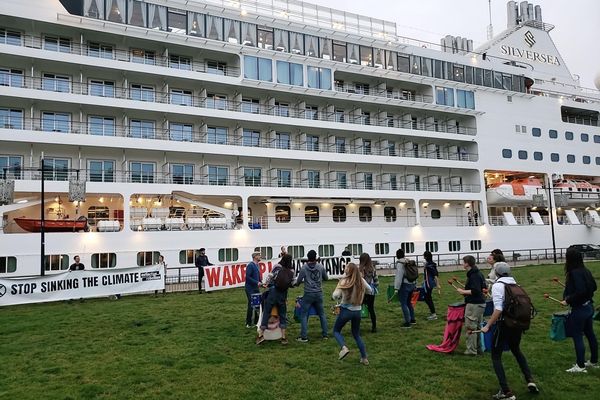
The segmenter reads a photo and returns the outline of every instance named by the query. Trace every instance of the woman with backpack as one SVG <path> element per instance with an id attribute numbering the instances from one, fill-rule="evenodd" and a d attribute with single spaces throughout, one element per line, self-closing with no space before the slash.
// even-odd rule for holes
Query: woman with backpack
<path id="1" fill-rule="evenodd" d="M 257 345 L 265 341 L 263 334 L 267 328 L 272 309 L 276 305 L 279 317 L 279 326 L 282 332 L 281 344 L 285 345 L 289 343 L 286 337 L 287 320 L 286 315 L 287 311 L 286 306 L 288 291 L 293 282 L 294 274 L 292 263 L 292 256 L 288 254 L 284 254 L 280 261 L 265 278 L 262 285 L 269 288 L 264 304 L 262 318 L 256 341 Z"/>
<path id="2" fill-rule="evenodd" d="M 566 252 L 565 257 L 566 261 L 564 269 L 565 273 L 565 286 L 562 304 L 571 307 L 571 312 L 569 320 L 576 354 L 576 364 L 565 371 L 573 373 L 587 373 L 586 367 L 593 368 L 599 368 L 598 359 L 598 344 L 593 328 L 593 315 L 594 311 L 593 302 L 593 295 L 597 288 L 595 280 L 591 273 L 585 266 L 583 260 L 583 255 L 573 247 L 569 247 Z M 584 334 L 586 337 L 590 346 L 591 357 L 589 361 L 585 361 L 585 347 L 583 339 Z"/>
<path id="3" fill-rule="evenodd" d="M 416 281 L 418 277 L 418 270 L 414 261 L 407 267 L 410 261 L 406 259 L 404 250 L 398 249 L 396 252 L 396 270 L 394 284 L 394 288 L 397 292 L 404 318 L 403 328 L 411 328 L 411 324 L 416 324 L 414 313 L 414 309 L 411 300 L 412 294 L 416 287 Z"/>
<path id="4" fill-rule="evenodd" d="M 370 255 L 367 253 L 361 253 L 359 260 L 359 269 L 363 277 L 372 289 L 373 294 L 365 293 L 362 304 L 367 306 L 370 315 L 372 326 L 371 332 L 374 333 L 377 331 L 376 326 L 376 317 L 374 305 L 376 290 L 379 283 L 376 271 L 373 265 Z"/>
<path id="5" fill-rule="evenodd" d="M 347 322 L 351 322 L 351 331 L 361 354 L 360 362 L 364 365 L 369 365 L 365 346 L 360 334 L 361 311 L 362 303 L 365 293 L 373 294 L 372 289 L 362 276 L 357 266 L 353 262 L 346 265 L 344 277 L 340 279 L 331 297 L 340 303 L 340 311 L 335 322 L 333 332 L 336 340 L 340 347 L 339 357 L 340 361 L 348 355 L 349 351 L 341 331 Z"/>
<path id="6" fill-rule="evenodd" d="M 433 289 L 437 287 L 439 295 L 441 293 L 441 289 L 439 285 L 437 265 L 433 260 L 432 252 L 426 251 L 422 254 L 425 260 L 424 269 L 424 281 L 423 285 L 424 293 L 424 300 L 428 306 L 430 311 L 430 316 L 426 318 L 429 320 L 436 320 L 437 318 L 435 307 L 433 302 L 432 295 Z"/>

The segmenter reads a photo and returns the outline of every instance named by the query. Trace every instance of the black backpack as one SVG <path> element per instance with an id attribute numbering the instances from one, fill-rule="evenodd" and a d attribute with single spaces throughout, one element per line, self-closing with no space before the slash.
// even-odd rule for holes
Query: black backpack
<path id="1" fill-rule="evenodd" d="M 531 320 L 535 315 L 536 311 L 529 296 L 522 287 L 516 284 L 510 284 L 503 282 L 499 282 L 504 284 L 505 292 L 502 317 L 505 325 L 510 328 L 515 328 L 524 331 L 528 330 L 530 326 Z"/>
<path id="2" fill-rule="evenodd" d="M 413 260 L 408 260 L 404 265 L 404 277 L 407 281 L 412 282 L 416 281 L 418 277 L 418 268 L 416 262 Z"/>
<path id="3" fill-rule="evenodd" d="M 291 269 L 281 267 L 274 279 L 274 283 L 275 287 L 278 291 L 283 292 L 287 291 L 292 285 L 294 277 L 294 271 Z"/>

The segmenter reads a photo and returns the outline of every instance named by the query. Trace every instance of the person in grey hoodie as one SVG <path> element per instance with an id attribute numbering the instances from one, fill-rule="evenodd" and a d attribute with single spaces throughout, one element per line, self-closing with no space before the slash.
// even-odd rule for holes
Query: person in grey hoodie
<path id="1" fill-rule="evenodd" d="M 408 261 L 405 257 L 405 251 L 399 248 L 396 253 L 396 270 L 395 274 L 394 287 L 397 292 L 404 318 L 403 328 L 411 328 L 411 325 L 416 323 L 413 306 L 411 302 L 412 294 L 416 286 L 416 282 L 410 282 L 405 277 L 405 266 Z"/>
<path id="2" fill-rule="evenodd" d="M 301 269 L 294 285 L 297 286 L 304 282 L 304 289 L 303 300 L 300 315 L 301 328 L 300 335 L 296 340 L 300 342 L 308 342 L 307 331 L 309 308 L 314 305 L 320 320 L 323 339 L 328 339 L 328 327 L 323 305 L 323 298 L 322 281 L 328 279 L 327 273 L 322 265 L 316 261 L 317 255 L 314 250 L 310 250 L 307 254 L 308 261 Z"/>

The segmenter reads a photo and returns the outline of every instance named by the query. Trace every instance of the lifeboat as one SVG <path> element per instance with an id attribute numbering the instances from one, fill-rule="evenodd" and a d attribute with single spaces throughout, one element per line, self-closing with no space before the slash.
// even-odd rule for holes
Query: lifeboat
<path id="1" fill-rule="evenodd" d="M 583 180 L 567 179 L 560 179 L 553 182 L 555 197 L 560 194 L 564 198 L 568 205 L 588 205 L 592 203 L 596 203 L 600 198 L 600 186 L 591 183 Z"/>
<path id="2" fill-rule="evenodd" d="M 85 217 L 75 220 L 66 219 L 62 220 L 45 220 L 44 222 L 45 232 L 75 232 L 85 230 L 87 229 L 87 219 Z M 23 229 L 29 232 L 41 232 L 41 219 L 36 219 L 24 218 L 14 218 L 14 221 Z"/>
<path id="3" fill-rule="evenodd" d="M 489 186 L 486 193 L 487 197 L 487 201 L 489 205 L 500 206 L 504 205 L 508 206 L 521 205 L 531 205 L 533 202 L 533 195 L 542 195 L 545 201 L 547 198 L 546 192 L 543 188 L 543 183 L 541 179 L 533 177 L 529 177 L 527 178 L 517 179 L 507 182 L 496 183 Z"/>

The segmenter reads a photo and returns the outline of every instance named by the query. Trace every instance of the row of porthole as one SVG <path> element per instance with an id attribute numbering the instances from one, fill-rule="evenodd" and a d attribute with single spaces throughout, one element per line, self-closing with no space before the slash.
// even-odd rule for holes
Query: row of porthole
<path id="1" fill-rule="evenodd" d="M 549 138 L 554 139 L 558 139 L 558 131 L 553 129 L 548 130 Z M 574 140 L 574 133 L 570 131 L 565 131 L 565 139 L 570 141 Z M 541 128 L 532 128 L 532 136 L 537 137 L 541 137 Z M 585 133 L 581 133 L 580 138 L 582 142 L 589 142 L 589 134 Z M 594 143 L 600 143 L 600 135 L 593 135 Z"/>
<path id="2" fill-rule="evenodd" d="M 513 150 L 504 148 L 502 151 L 502 157 L 510 160 L 513 156 Z M 527 150 L 518 150 L 517 155 L 518 159 L 523 160 L 527 160 L 529 156 Z M 533 151 L 533 159 L 536 161 L 543 161 L 543 153 L 538 151 Z M 550 161 L 555 162 L 560 162 L 560 153 L 550 153 Z M 582 158 L 582 163 L 586 165 L 590 165 L 592 160 L 591 161 L 591 156 L 584 155 Z M 567 154 L 567 163 L 576 163 L 576 156 L 572 154 Z M 600 166 L 600 157 L 595 157 L 595 164 Z"/>

